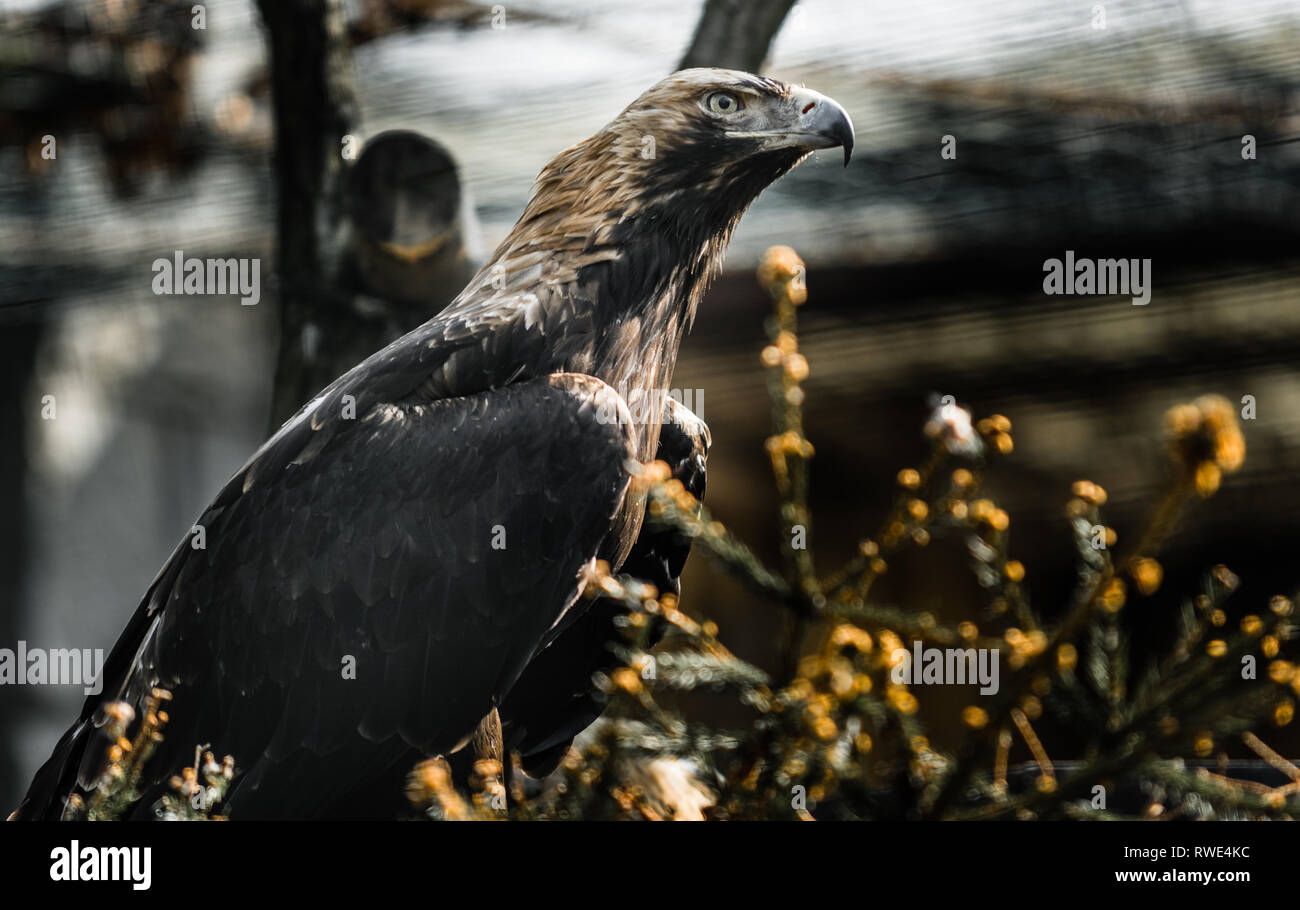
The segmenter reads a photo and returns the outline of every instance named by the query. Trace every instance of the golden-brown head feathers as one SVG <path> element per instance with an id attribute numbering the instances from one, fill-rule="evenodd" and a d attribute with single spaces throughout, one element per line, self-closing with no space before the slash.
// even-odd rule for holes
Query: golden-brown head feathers
<path id="1" fill-rule="evenodd" d="M 646 91 L 596 134 L 558 154 L 539 174 L 533 195 L 513 234 L 522 236 L 539 229 L 566 237 L 585 236 L 588 248 L 609 242 L 613 228 L 651 209 L 677 202 L 683 210 L 698 208 L 706 221 L 700 225 L 708 234 L 727 231 L 762 188 L 801 161 L 812 149 L 839 145 L 852 147 L 852 128 L 841 107 L 822 95 L 770 79 L 732 70 L 697 68 L 676 72 Z"/>

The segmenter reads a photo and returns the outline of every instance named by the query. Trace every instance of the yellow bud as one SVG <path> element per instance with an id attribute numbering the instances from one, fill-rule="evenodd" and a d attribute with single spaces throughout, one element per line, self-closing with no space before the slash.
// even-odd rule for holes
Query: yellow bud
<path id="1" fill-rule="evenodd" d="M 1103 505 L 1107 498 L 1106 492 L 1102 487 L 1087 480 L 1079 480 L 1072 485 L 1072 494 L 1090 505 Z"/>
<path id="2" fill-rule="evenodd" d="M 788 374 L 796 381 L 803 381 L 808 377 L 810 370 L 807 359 L 800 354 L 794 353 L 789 355 L 786 360 L 785 367 Z"/>
<path id="3" fill-rule="evenodd" d="M 1194 477 L 1195 490 L 1203 498 L 1207 498 L 1217 491 L 1221 482 L 1221 471 L 1218 465 L 1213 462 L 1206 461 L 1197 465 Z"/>
<path id="4" fill-rule="evenodd" d="M 640 693 L 643 689 L 639 674 L 631 668 L 625 667 L 615 670 L 611 677 L 615 689 L 634 695 Z"/>
<path id="5" fill-rule="evenodd" d="M 1056 653 L 1058 669 L 1062 672 L 1072 671 L 1076 667 L 1078 657 L 1077 650 L 1074 645 L 1067 642 L 1059 646 Z"/>
<path id="6" fill-rule="evenodd" d="M 1139 592 L 1145 596 L 1149 596 L 1157 591 L 1163 579 L 1163 571 L 1160 563 L 1153 559 L 1147 558 L 1140 558 L 1133 563 L 1132 574 Z"/>
<path id="7" fill-rule="evenodd" d="M 1288 683 L 1292 679 L 1295 674 L 1295 666 L 1291 662 L 1283 660 L 1275 660 L 1270 663 L 1268 669 L 1269 678 L 1274 682 L 1280 684 Z"/>
<path id="8" fill-rule="evenodd" d="M 812 727 L 814 734 L 823 741 L 829 741 L 834 739 L 838 734 L 838 729 L 834 721 L 830 718 L 825 716 L 821 716 L 813 723 Z"/>
<path id="9" fill-rule="evenodd" d="M 887 698 L 897 711 L 903 714 L 908 715 L 915 713 L 918 707 L 918 703 L 915 697 L 903 687 L 897 686 L 891 686 L 887 692 Z"/>
<path id="10" fill-rule="evenodd" d="M 1101 596 L 1101 606 L 1107 612 L 1114 613 L 1119 611 L 1124 605 L 1126 598 L 1125 586 L 1121 580 L 1112 577 L 1103 589 Z"/>

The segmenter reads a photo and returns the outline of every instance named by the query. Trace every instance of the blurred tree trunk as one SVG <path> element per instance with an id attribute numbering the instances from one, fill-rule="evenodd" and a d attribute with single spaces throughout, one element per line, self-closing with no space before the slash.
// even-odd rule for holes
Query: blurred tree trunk
<path id="1" fill-rule="evenodd" d="M 337 271 L 335 242 L 340 216 L 338 200 L 345 138 L 352 132 L 357 116 L 342 0 L 257 0 L 268 36 L 276 143 L 274 169 L 278 190 L 278 267 L 281 334 L 272 405 L 272 428 L 277 427 L 341 372 L 331 347 L 349 336 L 354 318 L 330 279 Z"/>
<path id="2" fill-rule="evenodd" d="M 762 69 L 772 42 L 796 0 L 707 0 L 692 41 L 678 68 L 701 67 L 719 67 L 759 73 Z"/>

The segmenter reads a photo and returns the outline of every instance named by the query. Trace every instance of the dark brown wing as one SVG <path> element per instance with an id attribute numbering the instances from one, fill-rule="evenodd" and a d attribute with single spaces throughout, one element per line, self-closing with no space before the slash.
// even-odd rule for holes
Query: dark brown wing
<path id="1" fill-rule="evenodd" d="M 471 731 L 496 698 L 509 690 L 549 628 L 578 597 L 581 569 L 594 558 L 618 559 L 630 536 L 622 504 L 629 480 L 624 464 L 635 448 L 635 427 L 603 416 L 626 408 L 613 390 L 589 376 L 562 374 L 423 405 L 373 404 L 349 424 L 306 413 L 302 439 L 287 447 L 280 437 L 229 484 L 200 519 L 205 548 L 184 542 L 167 564 L 108 661 L 103 695 L 87 702 L 81 717 L 34 781 L 22 817 L 58 816 L 73 784 L 88 785 L 98 772 L 103 740 L 95 734 L 96 710 L 101 701 L 121 697 L 138 706 L 154 684 L 174 691 L 166 739 L 153 760 L 136 813 L 145 816 L 172 774 L 191 762 L 196 743 L 233 755 L 242 770 L 225 808 L 233 818 L 383 813 L 391 802 L 358 806 L 371 783 L 392 783 L 420 755 L 447 751 Z"/>

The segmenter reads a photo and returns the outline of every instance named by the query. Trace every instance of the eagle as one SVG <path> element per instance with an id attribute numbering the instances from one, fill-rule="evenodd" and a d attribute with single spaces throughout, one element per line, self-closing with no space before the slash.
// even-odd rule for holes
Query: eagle
<path id="1" fill-rule="evenodd" d="M 16 818 L 66 818 L 71 794 L 89 792 L 103 772 L 112 709 L 132 705 L 138 718 L 155 687 L 171 691 L 165 737 L 147 763 L 127 818 L 152 818 L 154 805 L 200 743 L 235 756 L 240 768 L 222 807 L 228 818 L 392 818 L 402 809 L 404 776 L 426 757 L 454 754 L 485 731 L 535 775 L 547 774 L 603 706 L 592 673 L 613 666 L 616 606 L 581 596 L 597 560 L 676 593 L 689 542 L 646 523 L 645 488 L 632 480 L 634 465 L 660 459 L 692 493 L 703 495 L 708 426 L 666 395 L 681 342 L 741 215 L 763 189 L 817 149 L 842 147 L 847 166 L 855 133 L 843 107 L 813 90 L 738 71 L 698 67 L 677 72 L 650 88 L 596 134 L 560 153 L 542 169 L 521 217 L 477 275 L 443 311 L 340 376 L 281 427 L 219 491 L 159 572 L 104 664 L 102 694 L 91 697 L 34 777 Z"/>

